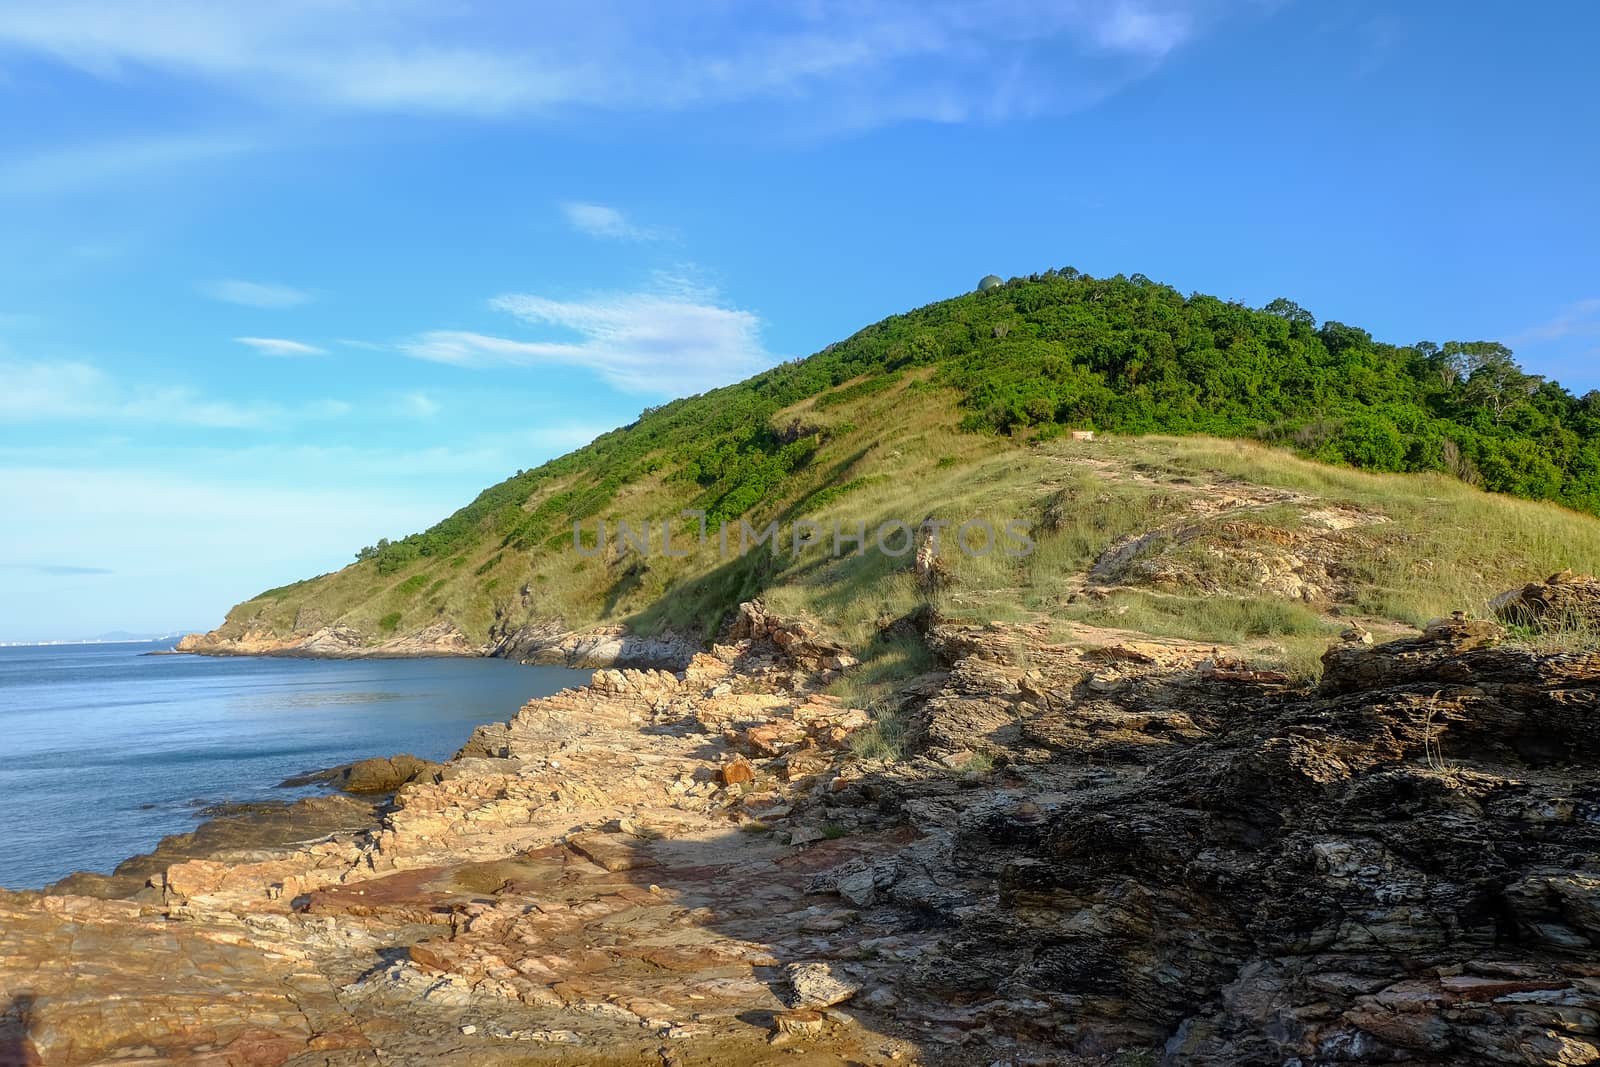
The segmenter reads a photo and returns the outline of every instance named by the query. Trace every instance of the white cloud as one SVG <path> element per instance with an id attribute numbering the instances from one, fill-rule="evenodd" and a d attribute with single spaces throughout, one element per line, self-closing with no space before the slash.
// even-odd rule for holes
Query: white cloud
<path id="1" fill-rule="evenodd" d="M 300 409 L 305 416 L 315 419 L 340 419 L 350 414 L 354 409 L 352 405 L 345 401 L 330 398 L 326 398 L 309 403 Z"/>
<path id="2" fill-rule="evenodd" d="M 620 210 L 605 205 L 582 202 L 568 202 L 561 205 L 563 213 L 569 225 L 580 232 L 596 238 L 631 241 L 646 241 L 659 240 L 666 235 L 658 228 L 634 225 Z"/>
<path id="3" fill-rule="evenodd" d="M 1512 336 L 1511 343 L 1534 341 L 1555 341 L 1573 337 L 1600 335 L 1600 298 L 1588 298 L 1565 306 L 1548 320 L 1525 329 Z"/>
<path id="4" fill-rule="evenodd" d="M 525 445 L 542 450 L 557 450 L 564 453 L 586 445 L 602 434 L 616 427 L 599 424 L 554 424 L 535 428 L 519 434 L 512 434 L 511 445 Z"/>
<path id="5" fill-rule="evenodd" d="M 13 147 L 9 161 L 0 164 L 0 195 L 57 194 L 136 178 L 149 174 L 242 154 L 259 147 L 252 139 L 232 134 L 179 134 L 133 137 L 54 147 L 26 154 Z M 0 42 L 6 38 L 0 29 Z M 7 16 L 0 10 L 0 21 Z"/>
<path id="6" fill-rule="evenodd" d="M 535 440 L 515 431 L 498 430 L 462 437 L 451 433 L 446 444 L 399 448 L 380 445 L 361 447 L 239 437 L 215 439 L 216 443 L 134 437 L 74 437 L 72 445 L 0 445 L 0 470 L 28 467 L 54 467 L 93 470 L 104 469 L 108 454 L 151 471 L 181 471 L 184 476 L 204 481 L 223 481 L 248 469 L 261 481 L 304 487 L 316 482 L 364 485 L 375 488 L 401 488 L 426 483 L 448 487 L 456 494 L 433 520 L 466 502 L 476 490 L 502 476 L 500 471 L 527 459 L 526 450 Z"/>
<path id="7" fill-rule="evenodd" d="M 270 309 L 280 309 L 298 306 L 311 300 L 313 296 L 309 292 L 284 285 L 231 279 L 201 283 L 198 287 L 203 294 L 215 300 L 246 306 Z"/>
<path id="8" fill-rule="evenodd" d="M 1161 57 L 1180 46 L 1194 31 L 1192 15 L 1184 10 L 1157 10 L 1147 6 L 1125 3 L 1113 3 L 1105 5 L 1098 20 L 1092 24 L 1091 32 L 1100 46 L 1110 51 Z"/>
<path id="9" fill-rule="evenodd" d="M 237 337 L 235 341 L 250 347 L 262 355 L 276 357 L 295 357 L 321 355 L 327 354 L 325 349 L 289 339 L 253 337 Z"/>
<path id="10" fill-rule="evenodd" d="M 466 367 L 566 364 L 590 370 L 615 386 L 628 391 L 674 395 L 699 391 L 743 378 L 778 361 L 760 344 L 760 319 L 752 312 L 718 306 L 712 293 L 681 287 L 661 292 L 605 295 L 579 301 L 560 301 L 529 294 L 509 294 L 493 299 L 491 306 L 510 313 L 526 323 L 576 335 L 570 340 L 517 340 L 469 331 L 441 330 L 427 332 L 398 346 L 413 358 Z"/>
<path id="11" fill-rule="evenodd" d="M 852 124 L 913 118 L 937 120 L 992 119 L 1072 106 L 1142 74 L 1221 17 L 1222 0 L 891 0 L 817 0 L 795 5 L 657 4 L 642 0 L 597 0 L 574 8 L 471 2 L 438 6 L 408 0 L 376 7 L 361 0 L 277 0 L 273 4 L 216 0 L 13 0 L 0 7 L 0 43 L 47 56 L 99 78 L 133 80 L 148 70 L 213 83 L 239 94 L 303 108 L 481 115 L 553 113 L 574 107 L 668 110 L 755 101 L 805 106 L 811 114 L 841 114 Z"/>
<path id="12" fill-rule="evenodd" d="M 399 414 L 419 418 L 430 418 L 438 413 L 441 409 L 441 405 L 426 393 L 419 391 L 405 394 L 397 399 L 395 409 Z"/>
<path id="13" fill-rule="evenodd" d="M 208 397 L 184 386 L 126 385 L 94 366 L 79 362 L 0 362 L 0 380 L 7 384 L 0 392 L 0 420 L 37 421 L 93 419 L 102 422 L 150 422 L 208 428 L 249 428 L 266 426 L 297 418 L 329 418 L 348 412 L 349 406 L 339 401 L 319 401 L 298 409 L 287 409 L 274 405 L 244 405 Z"/>
<path id="14" fill-rule="evenodd" d="M 0 414 L 10 418 L 47 418 L 59 415 L 76 415 L 91 408 L 97 403 L 96 396 L 104 391 L 106 384 L 105 376 L 95 368 L 79 363 L 30 364 L 9 362 L 0 364 L 0 375 L 6 382 L 7 388 L 0 392 Z"/>

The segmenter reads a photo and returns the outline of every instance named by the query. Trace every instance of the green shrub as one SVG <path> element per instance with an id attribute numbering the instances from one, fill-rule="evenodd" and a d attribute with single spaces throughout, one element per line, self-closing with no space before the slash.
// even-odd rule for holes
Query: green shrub
<path id="1" fill-rule="evenodd" d="M 823 410 L 873 395 L 886 390 L 897 382 L 899 376 L 893 374 L 867 378 L 854 384 L 823 394 L 816 399 L 815 408 Z"/>

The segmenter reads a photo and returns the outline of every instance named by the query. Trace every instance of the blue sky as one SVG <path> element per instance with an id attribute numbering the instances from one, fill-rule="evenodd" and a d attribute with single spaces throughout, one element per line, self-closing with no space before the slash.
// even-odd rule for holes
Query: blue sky
<path id="1" fill-rule="evenodd" d="M 1071 265 L 1093 274 L 1132 273 L 1258 305 L 1280 295 L 1392 341 L 1500 338 L 1532 369 L 1579 391 L 1600 387 L 1600 82 L 1591 58 L 1600 9 L 1584 2 L 1506 5 L 1104 0 L 1069 2 L 513 3 L 352 0 L 6 0 L 0 21 L 0 641 L 214 625 L 229 605 L 264 588 L 342 566 L 361 545 L 428 526 L 493 481 L 567 450 L 655 404 L 813 351 L 880 317 L 969 289 L 977 279 Z"/>

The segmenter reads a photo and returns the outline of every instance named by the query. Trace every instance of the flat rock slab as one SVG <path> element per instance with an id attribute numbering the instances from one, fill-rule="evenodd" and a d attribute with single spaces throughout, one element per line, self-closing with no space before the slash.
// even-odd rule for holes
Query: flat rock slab
<path id="1" fill-rule="evenodd" d="M 797 1009 L 817 1009 L 830 1007 L 855 997 L 861 986 L 834 965 L 824 962 L 792 963 L 785 968 L 791 991 L 790 1002 Z"/>
<path id="2" fill-rule="evenodd" d="M 655 866 L 657 861 L 644 852 L 645 843 L 628 835 L 596 832 L 586 832 L 567 836 L 566 842 L 570 847 L 609 872 L 619 872 Z"/>

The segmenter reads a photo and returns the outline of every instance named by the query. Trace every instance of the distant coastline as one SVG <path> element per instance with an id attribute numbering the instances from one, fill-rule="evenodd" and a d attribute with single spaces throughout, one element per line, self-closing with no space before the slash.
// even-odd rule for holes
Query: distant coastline
<path id="1" fill-rule="evenodd" d="M 170 633 L 150 635 L 110 635 L 88 638 L 24 641 L 0 641 L 0 648 L 45 647 L 54 647 L 78 645 L 140 644 L 171 640 L 176 642 L 188 631 L 176 631 Z"/>

